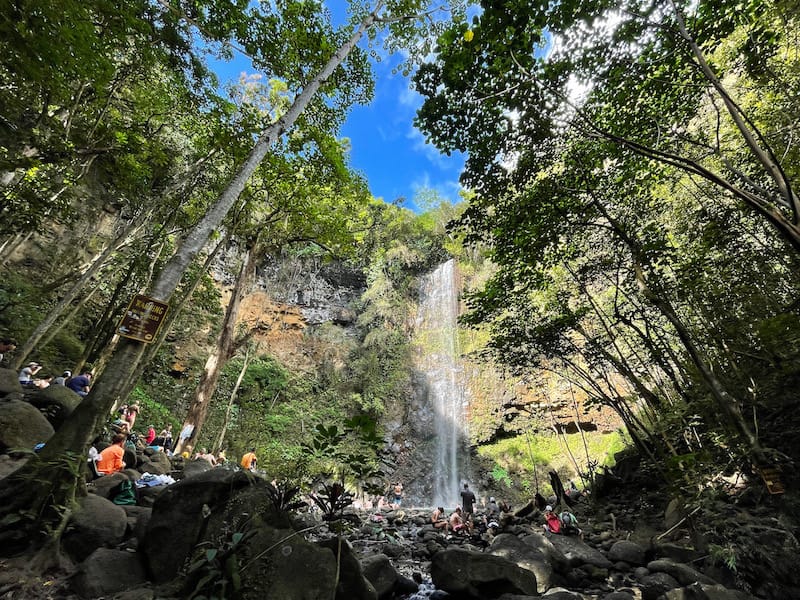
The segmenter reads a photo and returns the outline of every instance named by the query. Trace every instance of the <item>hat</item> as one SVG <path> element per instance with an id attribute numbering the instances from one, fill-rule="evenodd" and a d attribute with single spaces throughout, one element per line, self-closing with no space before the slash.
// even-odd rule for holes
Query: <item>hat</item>
<path id="1" fill-rule="evenodd" d="M 70 370 L 65 370 L 62 375 L 64 377 L 71 377 L 72 374 Z"/>
<path id="2" fill-rule="evenodd" d="M 553 510 L 552 506 L 551 505 L 547 505 L 545 508 L 545 511 L 548 512 Z"/>
<path id="3" fill-rule="evenodd" d="M 494 497 L 490 497 L 489 500 L 489 502 L 495 502 L 495 498 Z"/>

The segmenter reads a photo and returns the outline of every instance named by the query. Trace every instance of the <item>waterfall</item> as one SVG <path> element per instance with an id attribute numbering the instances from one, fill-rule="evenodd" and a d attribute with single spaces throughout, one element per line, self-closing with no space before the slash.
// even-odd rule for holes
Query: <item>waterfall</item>
<path id="1" fill-rule="evenodd" d="M 460 366 L 457 323 L 459 305 L 455 261 L 451 259 L 423 278 L 420 285 L 419 305 L 416 323 L 417 357 L 417 368 L 424 384 L 426 401 L 433 421 L 430 462 L 431 466 L 429 499 L 433 506 L 453 507 L 457 502 L 461 481 L 467 478 L 469 459 L 467 424 L 468 397 L 463 370 Z"/>

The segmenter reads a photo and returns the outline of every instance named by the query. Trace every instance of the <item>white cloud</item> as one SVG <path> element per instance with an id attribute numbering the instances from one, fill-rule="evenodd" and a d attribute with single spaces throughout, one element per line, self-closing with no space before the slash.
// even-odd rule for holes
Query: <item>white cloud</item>
<path id="1" fill-rule="evenodd" d="M 433 181 L 428 172 L 424 172 L 419 175 L 411 182 L 410 186 L 415 195 L 422 190 L 434 190 L 441 198 L 453 203 L 458 203 L 461 199 L 460 194 L 462 187 L 458 181 L 448 180 Z"/>

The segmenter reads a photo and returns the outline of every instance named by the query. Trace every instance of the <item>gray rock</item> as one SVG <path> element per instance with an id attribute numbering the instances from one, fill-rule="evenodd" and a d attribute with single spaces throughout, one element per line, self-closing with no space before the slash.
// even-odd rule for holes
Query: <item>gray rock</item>
<path id="1" fill-rule="evenodd" d="M 81 402 L 82 398 L 72 390 L 62 385 L 51 385 L 46 388 L 36 391 L 26 396 L 26 400 L 42 412 L 55 429 L 58 429 Z"/>
<path id="2" fill-rule="evenodd" d="M 717 585 L 716 581 L 687 565 L 681 563 L 677 563 L 667 560 L 662 559 L 653 561 L 647 564 L 648 570 L 654 573 L 665 573 L 669 575 L 679 582 L 681 586 L 687 586 L 697 582 L 710 585 Z"/>
<path id="3" fill-rule="evenodd" d="M 542 538 L 538 545 L 536 539 L 531 539 L 529 544 L 529 538 L 535 538 L 534 534 L 522 540 L 509 534 L 500 534 L 493 539 L 487 553 L 510 561 L 522 568 L 530 571 L 535 575 L 537 583 L 537 591 L 542 594 L 553 585 L 553 568 L 550 557 L 550 553 L 540 547 L 550 544 L 543 536 L 537 536 Z M 550 547 L 556 552 L 554 548 Z"/>
<path id="4" fill-rule="evenodd" d="M 602 568 L 611 568 L 613 565 L 601 552 L 587 545 L 577 537 L 548 534 L 546 536 L 553 546 L 564 555 L 570 566 L 579 566 L 583 564 L 591 565 Z"/>
<path id="5" fill-rule="evenodd" d="M 619 591 L 614 591 L 602 597 L 602 600 L 634 600 L 635 596 L 629 592 Z"/>
<path id="6" fill-rule="evenodd" d="M 172 467 L 169 457 L 164 452 L 156 452 L 145 456 L 138 468 L 143 474 L 145 472 L 156 475 L 165 475 L 171 473 Z M 207 461 L 202 461 L 207 463 Z"/>
<path id="7" fill-rule="evenodd" d="M 620 540 L 613 544 L 609 551 L 608 558 L 612 561 L 622 561 L 634 566 L 641 566 L 645 564 L 645 550 L 637 543 L 625 540 Z"/>
<path id="8" fill-rule="evenodd" d="M 378 594 L 371 582 L 364 575 L 360 563 L 353 552 L 352 547 L 347 540 L 338 540 L 334 538 L 320 542 L 319 545 L 332 551 L 335 557 L 340 550 L 340 574 L 336 594 L 337 598 L 346 598 L 354 600 L 378 600 Z"/>
<path id="9" fill-rule="evenodd" d="M 0 402 L 0 450 L 11 449 L 22 449 L 31 450 L 39 443 L 46 442 L 54 433 L 54 429 L 41 412 L 29 403 L 17 400 Z"/>
<path id="10" fill-rule="evenodd" d="M 438 553 L 433 557 L 431 565 L 431 574 L 434 585 L 438 588 L 460 598 L 472 598 L 479 600 L 498 597 L 505 593 L 535 596 L 538 592 L 535 574 L 501 557 L 477 552 L 472 552 L 457 548 L 449 548 Z"/>
<path id="11" fill-rule="evenodd" d="M 666 600 L 757 600 L 754 596 L 742 591 L 728 589 L 720 585 L 709 585 L 700 583 L 696 583 L 686 587 L 668 591 L 665 595 Z"/>
<path id="12" fill-rule="evenodd" d="M 216 540 L 223 537 L 223 532 L 230 529 L 224 522 L 235 523 L 255 519 L 255 515 L 267 510 L 270 505 L 264 488 L 266 482 L 245 472 L 216 468 L 191 477 L 187 477 L 157 493 L 146 535 L 141 547 L 146 556 L 146 566 L 156 582 L 164 582 L 173 578 L 197 544 L 205 540 Z M 285 523 L 277 522 L 272 524 L 289 526 L 288 517 L 284 518 Z M 255 492 L 248 495 L 242 495 L 247 491 Z M 153 491 L 158 488 L 142 488 Z"/>
<path id="13" fill-rule="evenodd" d="M 107 499 L 111 499 L 112 491 L 124 481 L 129 480 L 128 476 L 122 472 L 118 472 L 109 475 L 105 475 L 93 480 L 87 487 L 90 492 Z"/>
<path id="14" fill-rule="evenodd" d="M 366 558 L 361 561 L 364 576 L 368 579 L 375 589 L 380 600 L 384 600 L 392 596 L 398 581 L 399 574 L 391 564 L 388 557 L 383 554 L 377 554 Z"/>
<path id="15" fill-rule="evenodd" d="M 93 599 L 105 597 L 142 584 L 146 581 L 145 571 L 137 554 L 129 552 L 103 548 L 97 548 L 84 562 L 79 565 L 73 584 L 74 588 L 82 598 Z"/>
<path id="16" fill-rule="evenodd" d="M 80 500 L 77 508 L 70 521 L 62 541 L 62 546 L 69 555 L 79 561 L 83 561 L 98 548 L 114 546 L 121 542 L 124 537 L 127 526 L 127 516 L 123 509 L 104 498 L 95 494 L 90 494 Z"/>
<path id="17" fill-rule="evenodd" d="M 6 396 L 10 394 L 23 394 L 23 389 L 19 381 L 17 371 L 10 369 L 0 369 L 0 397 Z"/>
<path id="18" fill-rule="evenodd" d="M 648 574 L 640 580 L 643 600 L 658 600 L 659 597 L 671 590 L 681 587 L 679 583 L 674 578 L 667 574 L 662 572 Z"/>

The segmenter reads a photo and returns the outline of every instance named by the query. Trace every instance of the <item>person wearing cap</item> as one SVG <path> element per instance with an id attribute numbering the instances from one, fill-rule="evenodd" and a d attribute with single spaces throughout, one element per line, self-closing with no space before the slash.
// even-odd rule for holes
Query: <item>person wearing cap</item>
<path id="1" fill-rule="evenodd" d="M 20 371 L 18 378 L 21 385 L 25 386 L 30 387 L 34 386 L 33 376 L 37 374 L 41 370 L 42 366 L 35 362 L 31 362 L 25 367 Z"/>
<path id="2" fill-rule="evenodd" d="M 72 376 L 71 371 L 65 370 L 60 377 L 55 377 L 51 383 L 51 385 L 66 385 L 67 380 Z"/>
<path id="3" fill-rule="evenodd" d="M 557 534 L 561 532 L 561 523 L 557 515 L 553 511 L 552 505 L 547 505 L 545 508 L 545 523 L 543 526 L 545 531 L 551 533 Z"/>

